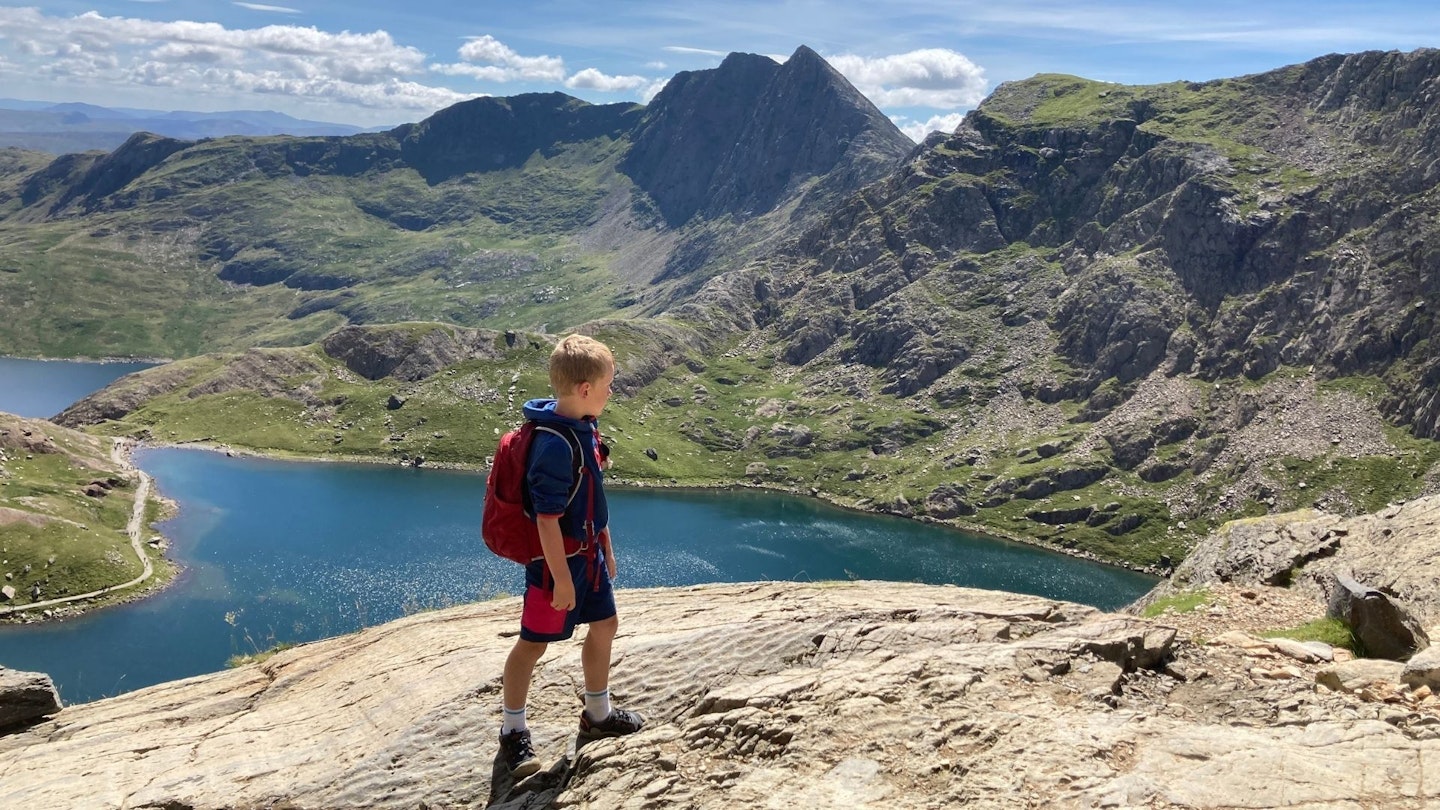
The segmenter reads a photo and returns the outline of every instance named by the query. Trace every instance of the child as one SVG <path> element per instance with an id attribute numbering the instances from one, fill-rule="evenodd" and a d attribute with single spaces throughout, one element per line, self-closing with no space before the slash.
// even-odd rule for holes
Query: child
<path id="1" fill-rule="evenodd" d="M 571 441 L 551 432 L 536 430 L 529 455 L 527 481 L 545 559 L 527 564 L 520 636 L 506 661 L 503 677 L 504 718 L 500 738 L 500 752 L 512 776 L 518 779 L 534 773 L 543 767 L 533 750 L 525 716 L 527 698 L 534 667 L 551 641 L 570 639 L 577 624 L 590 625 L 581 650 L 586 702 L 579 721 L 579 736 L 584 740 L 635 733 L 644 725 L 639 714 L 610 706 L 608 687 L 611 647 L 619 625 L 610 581 L 616 574 L 616 562 L 611 546 L 595 422 L 609 400 L 615 369 L 613 357 L 606 345 L 588 336 L 572 335 L 561 340 L 549 358 L 549 377 L 556 398 L 531 400 L 524 405 L 525 418 L 573 435 L 585 458 L 583 479 L 570 500 L 577 466 Z"/>

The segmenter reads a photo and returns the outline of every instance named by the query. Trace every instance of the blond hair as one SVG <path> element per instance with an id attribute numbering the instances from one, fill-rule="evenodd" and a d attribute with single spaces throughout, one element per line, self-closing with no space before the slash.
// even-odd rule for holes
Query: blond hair
<path id="1" fill-rule="evenodd" d="M 575 334 L 564 337 L 556 346 L 549 358 L 549 376 L 552 388 L 557 395 L 569 395 L 582 382 L 595 382 L 615 369 L 614 356 L 605 344 L 588 336 Z"/>

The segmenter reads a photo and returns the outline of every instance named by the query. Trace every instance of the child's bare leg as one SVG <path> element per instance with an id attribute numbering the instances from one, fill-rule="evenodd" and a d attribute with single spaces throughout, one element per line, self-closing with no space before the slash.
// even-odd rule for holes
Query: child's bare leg
<path id="1" fill-rule="evenodd" d="M 613 617 L 592 624 L 582 647 L 582 662 L 586 684 L 585 707 L 581 717 L 579 739 L 592 739 L 630 734 L 640 731 L 644 724 L 643 718 L 636 712 L 612 706 L 608 689 L 611 649 L 618 627 L 618 618 Z"/>
<path id="2" fill-rule="evenodd" d="M 590 623 L 586 637 L 582 647 L 582 665 L 586 691 L 592 693 L 605 692 L 608 688 L 612 644 L 618 629 L 618 617 L 614 616 L 607 619 Z"/>
<path id="3" fill-rule="evenodd" d="M 503 672 L 503 703 L 506 708 L 519 710 L 526 706 L 534 668 L 548 647 L 547 643 L 518 639 L 507 658 Z"/>

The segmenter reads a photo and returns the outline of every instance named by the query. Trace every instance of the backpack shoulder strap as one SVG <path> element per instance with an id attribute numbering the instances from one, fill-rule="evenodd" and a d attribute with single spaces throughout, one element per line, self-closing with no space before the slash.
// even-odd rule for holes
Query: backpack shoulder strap
<path id="1" fill-rule="evenodd" d="M 553 434 L 565 440 L 572 453 L 572 461 L 575 465 L 572 484 L 566 503 L 567 507 L 578 493 L 582 483 L 585 470 L 584 457 L 584 452 L 579 439 L 573 430 L 568 428 L 562 429 L 550 425 L 535 423 L 535 430 Z"/>

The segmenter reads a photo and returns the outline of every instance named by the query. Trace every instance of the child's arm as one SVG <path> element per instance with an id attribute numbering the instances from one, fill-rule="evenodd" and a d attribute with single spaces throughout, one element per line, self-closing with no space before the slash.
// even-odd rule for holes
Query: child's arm
<path id="1" fill-rule="evenodd" d="M 551 605 L 556 610 L 572 610 L 576 604 L 575 590 L 568 563 L 565 555 L 563 535 L 559 527 L 559 516 L 547 516 L 541 515 L 536 518 L 537 527 L 546 564 L 550 571 L 554 582 Z"/>
<path id="2" fill-rule="evenodd" d="M 599 535 L 606 561 L 607 573 L 612 580 L 616 578 L 618 568 L 611 541 L 610 529 L 607 527 L 602 529 Z"/>

